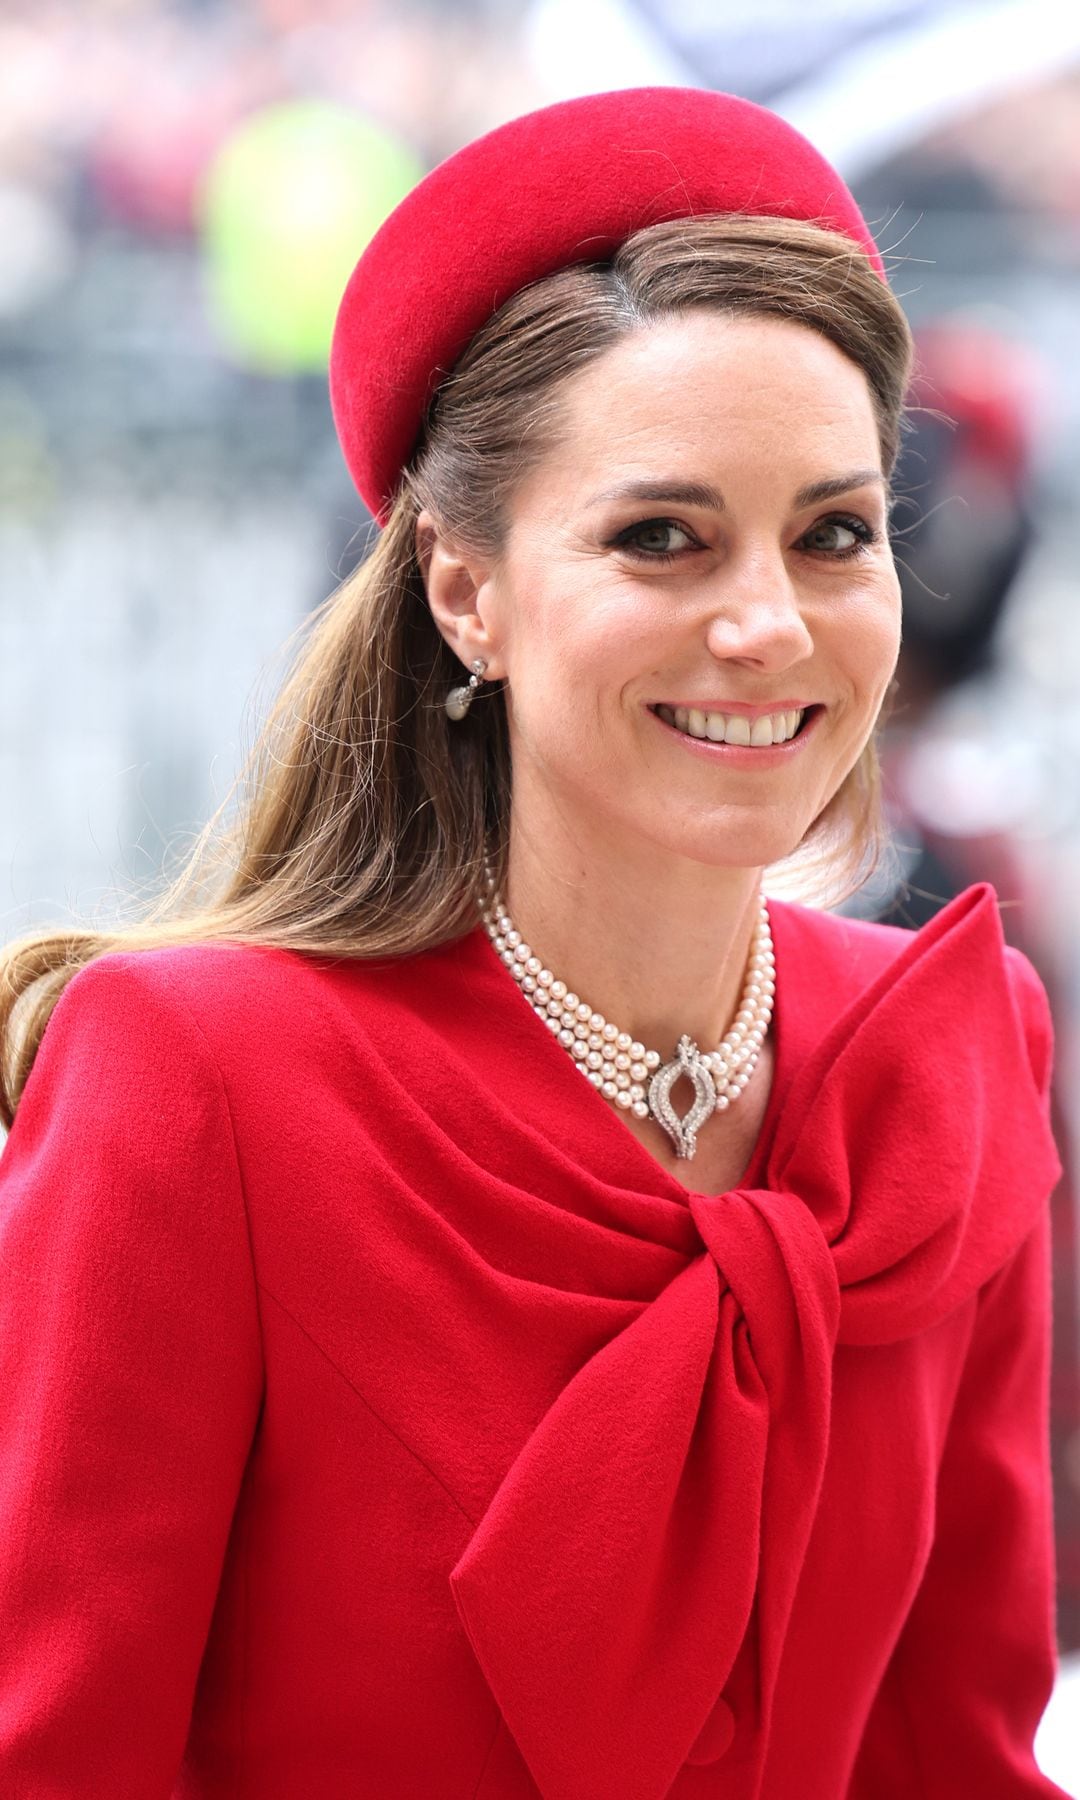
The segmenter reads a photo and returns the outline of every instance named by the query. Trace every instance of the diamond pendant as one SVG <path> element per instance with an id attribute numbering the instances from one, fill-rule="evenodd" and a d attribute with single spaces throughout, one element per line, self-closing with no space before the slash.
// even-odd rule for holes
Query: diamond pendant
<path id="1" fill-rule="evenodd" d="M 696 1151 L 696 1132 L 716 1108 L 717 1089 L 710 1070 L 693 1040 L 686 1034 L 679 1039 L 675 1058 L 656 1070 L 649 1083 L 648 1098 L 650 1111 L 671 1137 L 679 1158 L 691 1159 Z M 676 1081 L 685 1073 L 695 1088 L 695 1096 L 688 1110 L 680 1117 L 671 1103 L 670 1092 Z"/>

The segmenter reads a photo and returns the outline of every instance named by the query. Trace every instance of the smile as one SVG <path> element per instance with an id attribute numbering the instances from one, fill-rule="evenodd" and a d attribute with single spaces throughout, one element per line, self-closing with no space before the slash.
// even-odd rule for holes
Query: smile
<path id="1" fill-rule="evenodd" d="M 743 746 L 762 747 L 786 741 L 795 736 L 804 719 L 806 708 L 762 715 L 752 720 L 740 714 L 702 711 L 680 707 L 673 708 L 661 703 L 654 710 L 669 724 L 697 738 Z"/>
<path id="2" fill-rule="evenodd" d="M 787 759 L 798 752 L 825 709 L 818 705 L 761 715 L 751 720 L 744 715 L 702 711 L 656 703 L 647 708 L 651 715 L 692 750 L 726 761 L 749 766 L 768 766 Z"/>

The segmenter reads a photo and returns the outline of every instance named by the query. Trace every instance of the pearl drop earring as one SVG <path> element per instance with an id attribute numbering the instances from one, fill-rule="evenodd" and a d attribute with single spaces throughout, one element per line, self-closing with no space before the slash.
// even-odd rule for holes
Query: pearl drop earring
<path id="1" fill-rule="evenodd" d="M 445 701 L 445 709 L 449 718 L 456 721 L 463 719 L 468 711 L 475 693 L 483 677 L 487 664 L 483 658 L 476 658 L 471 665 L 473 672 L 466 685 L 456 686 L 450 690 Z"/>

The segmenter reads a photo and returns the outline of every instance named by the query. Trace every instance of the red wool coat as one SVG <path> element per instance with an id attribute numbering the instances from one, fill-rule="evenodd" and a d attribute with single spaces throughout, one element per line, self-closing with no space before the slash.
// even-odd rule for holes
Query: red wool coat
<path id="1" fill-rule="evenodd" d="M 229 944 L 107 955 L 78 974 L 55 1009 L 0 1164 L 0 1792 L 6 1800 L 939 1800 L 1047 1800 L 1061 1791 L 1037 1771 L 1031 1742 L 1055 1678 L 1052 1521 L 1048 1460 L 1049 1196 L 1059 1168 L 1046 1121 L 1051 1026 L 1032 967 L 1004 945 L 992 889 L 967 890 L 917 935 L 772 902 L 777 971 L 775 1085 L 753 1161 L 737 1189 L 706 1196 L 663 1171 L 534 1014 L 479 926 L 456 945 L 374 965 Z"/>

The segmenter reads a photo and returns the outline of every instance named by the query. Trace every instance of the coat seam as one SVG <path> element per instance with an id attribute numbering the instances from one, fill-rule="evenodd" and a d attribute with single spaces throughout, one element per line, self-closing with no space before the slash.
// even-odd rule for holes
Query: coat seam
<path id="1" fill-rule="evenodd" d="M 250 1466 L 252 1448 L 259 1434 L 266 1400 L 267 1370 L 265 1334 L 249 1202 L 239 1150 L 235 1119 L 226 1081 L 212 1045 L 195 1012 L 166 971 L 164 977 L 167 986 L 202 1042 L 217 1081 L 228 1125 L 238 1191 L 241 1203 L 259 1342 L 261 1385 L 259 1404 L 245 1461 L 245 1477 Z M 241 1560 L 242 1622 L 241 1634 L 238 1750 L 233 1800 L 243 1800 L 247 1751 L 247 1698 L 250 1650 L 250 1575 L 247 1521 L 241 1520 L 242 1543 Z"/>
<path id="2" fill-rule="evenodd" d="M 444 1492 L 469 1525 L 475 1528 L 477 1522 L 465 1508 L 440 1475 L 419 1451 L 404 1438 L 386 1419 L 368 1397 L 278 1296 L 256 1277 L 257 1285 L 264 1294 L 275 1303 L 378 1422 L 425 1471 Z"/>
<path id="3" fill-rule="evenodd" d="M 266 1353 L 262 1314 L 259 1302 L 260 1283 L 258 1278 L 249 1203 L 239 1150 L 235 1121 L 227 1084 L 212 1045 L 196 1014 L 169 974 L 165 972 L 164 979 L 201 1040 L 217 1079 L 226 1116 L 243 1216 L 259 1335 L 260 1362 L 262 1374 L 262 1393 L 260 1401 L 260 1416 L 266 1393 Z M 259 1419 L 254 1430 L 258 1431 Z"/>

